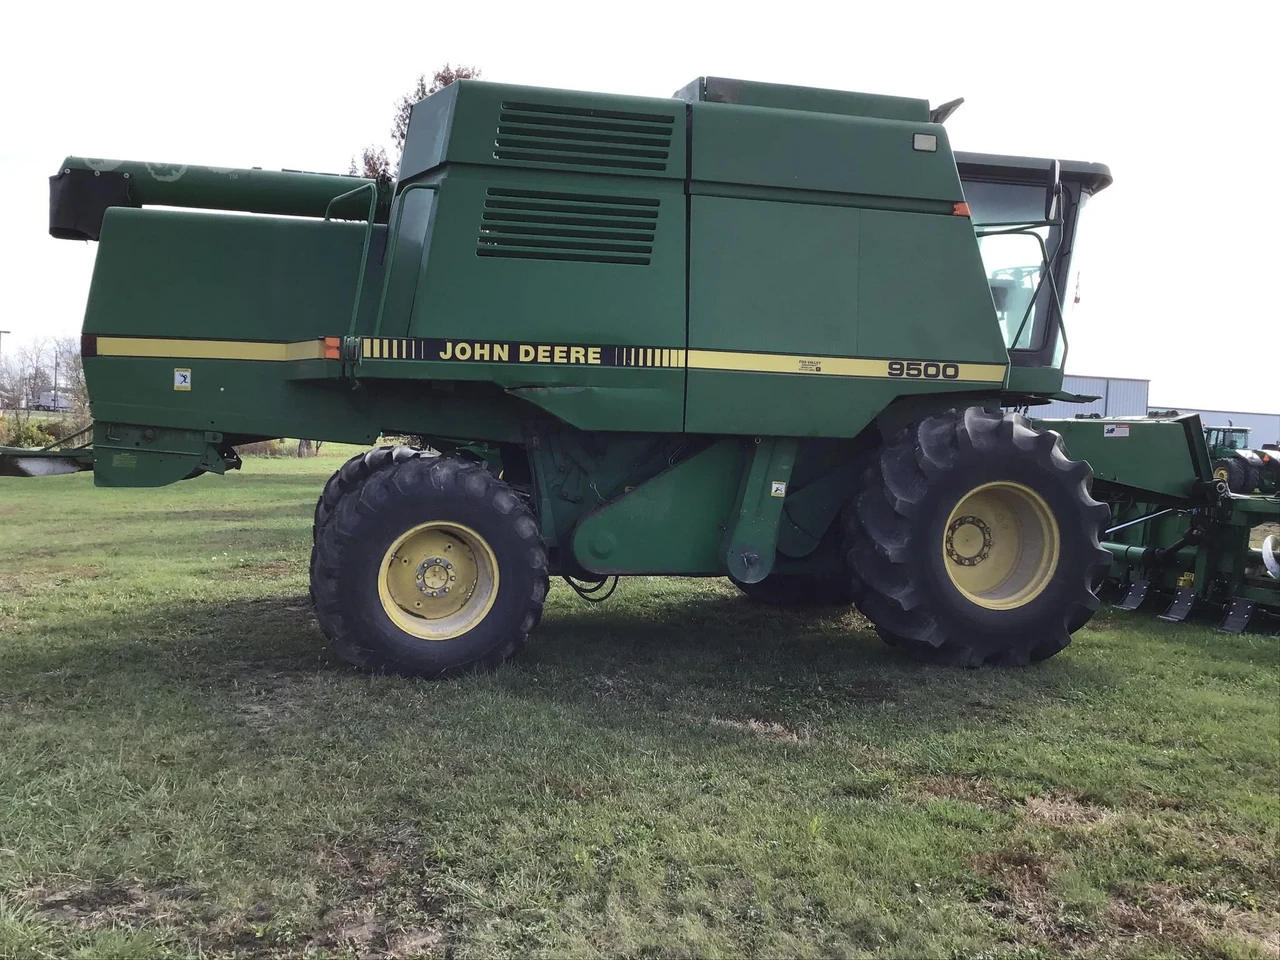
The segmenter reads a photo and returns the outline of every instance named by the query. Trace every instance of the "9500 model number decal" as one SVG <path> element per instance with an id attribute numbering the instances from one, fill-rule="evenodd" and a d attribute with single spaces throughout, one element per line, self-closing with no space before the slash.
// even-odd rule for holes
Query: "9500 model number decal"
<path id="1" fill-rule="evenodd" d="M 723 351 L 689 350 L 688 365 L 690 369 L 796 374 L 873 379 L 913 379 L 993 383 L 1003 383 L 1006 371 L 1005 364 L 881 358 L 810 356 L 787 354 L 764 354 Z"/>
<path id="2" fill-rule="evenodd" d="M 960 364 L 950 362 L 946 363 L 899 360 L 887 360 L 887 373 L 890 378 L 929 379 L 955 380 L 960 378 Z"/>

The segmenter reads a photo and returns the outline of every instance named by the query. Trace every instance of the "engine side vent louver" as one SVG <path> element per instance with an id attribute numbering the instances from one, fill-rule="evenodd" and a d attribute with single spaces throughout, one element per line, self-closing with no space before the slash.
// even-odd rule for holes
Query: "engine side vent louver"
<path id="1" fill-rule="evenodd" d="M 503 102 L 495 141 L 494 158 L 508 162 L 549 164 L 565 167 L 661 172 L 666 171 L 675 116 L 599 110 L 542 104 Z"/>
<path id="2" fill-rule="evenodd" d="M 638 265 L 649 265 L 655 239 L 660 200 L 653 198 L 637 198 L 491 188 L 487 192 L 478 238 L 477 256 Z"/>

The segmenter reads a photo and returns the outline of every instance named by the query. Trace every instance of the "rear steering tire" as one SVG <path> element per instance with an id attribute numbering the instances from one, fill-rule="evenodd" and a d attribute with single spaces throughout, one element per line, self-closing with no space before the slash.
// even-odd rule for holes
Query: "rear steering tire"
<path id="1" fill-rule="evenodd" d="M 522 649 L 539 620 L 548 588 L 547 559 L 537 523 L 528 508 L 510 488 L 480 464 L 400 448 L 352 468 L 351 480 L 316 525 L 312 569 L 312 595 L 319 626 L 341 658 L 361 668 L 433 679 L 496 666 Z"/>
<path id="2" fill-rule="evenodd" d="M 418 456 L 421 452 L 406 446 L 388 446 L 372 449 L 352 457 L 335 472 L 326 483 L 317 501 L 314 514 L 313 531 L 313 542 L 317 533 L 341 498 L 365 480 L 369 475 L 386 466 Z"/>
<path id="3" fill-rule="evenodd" d="M 1086 463 L 1068 460 L 1058 435 L 1034 430 L 1024 417 L 972 408 L 931 417 L 911 425 L 883 449 L 865 473 L 863 488 L 843 513 L 846 556 L 859 606 L 885 640 L 919 659 L 963 666 L 990 664 L 1021 665 L 1051 657 L 1069 644 L 1071 632 L 1084 625 L 1099 605 L 1092 583 L 1104 572 L 1110 556 L 1099 545 L 1098 534 L 1110 511 L 1088 495 L 1092 472 Z"/>

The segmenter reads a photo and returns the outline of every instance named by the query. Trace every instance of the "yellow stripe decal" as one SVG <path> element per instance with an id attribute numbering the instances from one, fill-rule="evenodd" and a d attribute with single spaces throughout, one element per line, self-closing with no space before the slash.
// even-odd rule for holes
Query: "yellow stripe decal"
<path id="1" fill-rule="evenodd" d="M 813 375 L 858 378 L 956 381 L 1002 385 L 1007 371 L 1005 364 L 773 354 L 729 351 L 600 346 L 577 348 L 571 356 L 584 363 L 655 368 L 683 368 L 748 373 L 768 373 Z M 102 356 L 186 359 L 215 359 L 283 362 L 324 358 L 325 347 L 323 338 L 285 343 L 236 340 L 215 340 L 98 336 L 97 355 Z M 430 341 L 413 338 L 363 338 L 361 342 L 361 357 L 368 359 L 471 360 L 472 345 L 465 340 L 467 357 L 460 348 L 454 357 L 454 341 Z M 503 359 L 522 362 L 554 362 L 552 348 L 490 343 L 478 359 L 488 360 L 501 346 Z"/>
<path id="2" fill-rule="evenodd" d="M 325 348 L 323 338 L 287 343 L 273 343 L 235 340 L 207 340 L 98 336 L 96 340 L 97 354 L 101 356 L 185 359 L 213 359 L 267 361 L 277 362 L 313 359 L 324 359 Z"/>
<path id="3" fill-rule="evenodd" d="M 965 363 L 816 356 L 699 350 L 690 350 L 687 355 L 689 369 L 747 372 L 821 375 L 856 378 L 873 378 L 1004 383 L 1006 371 L 1005 364 Z"/>

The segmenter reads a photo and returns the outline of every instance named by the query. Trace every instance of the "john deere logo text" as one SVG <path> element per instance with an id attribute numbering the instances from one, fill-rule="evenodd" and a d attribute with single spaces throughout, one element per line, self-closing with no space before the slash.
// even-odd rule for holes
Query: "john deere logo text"
<path id="1" fill-rule="evenodd" d="M 687 354 L 684 349 L 590 344 L 560 344 L 421 338 L 364 338 L 361 347 L 361 359 L 452 362 L 557 365 L 585 365 L 617 367 L 683 368 Z"/>
<path id="2" fill-rule="evenodd" d="M 445 340 L 437 355 L 440 360 L 511 362 L 514 354 L 515 362 L 549 364 L 601 364 L 601 347 L 569 345 Z"/>

